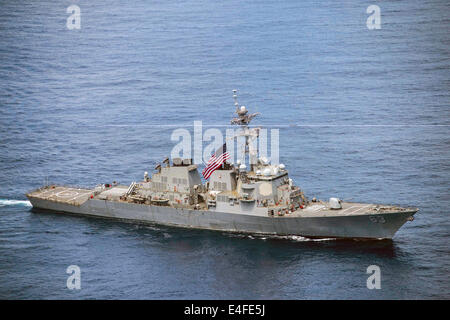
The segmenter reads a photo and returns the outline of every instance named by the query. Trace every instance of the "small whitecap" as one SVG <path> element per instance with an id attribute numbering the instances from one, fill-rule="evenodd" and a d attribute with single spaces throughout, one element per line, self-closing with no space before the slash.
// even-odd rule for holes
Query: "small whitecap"
<path id="1" fill-rule="evenodd" d="M 18 200 L 4 199 L 0 199 L 0 207 L 7 206 L 22 206 L 31 207 L 32 205 L 29 201 L 25 200 Z"/>

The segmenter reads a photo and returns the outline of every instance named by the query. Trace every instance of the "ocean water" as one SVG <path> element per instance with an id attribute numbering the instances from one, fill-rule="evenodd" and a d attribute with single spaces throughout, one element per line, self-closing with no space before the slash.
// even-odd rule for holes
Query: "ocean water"
<path id="1" fill-rule="evenodd" d="M 19 1 L 0 1 L 0 298 L 13 299 L 360 299 L 449 299 L 450 115 L 450 5 L 448 1 L 238 1 Z M 262 115 L 253 122 L 267 128 L 280 128 L 280 161 L 286 164 L 292 178 L 309 195 L 324 199 L 334 196 L 355 201 L 386 203 L 420 207 L 416 219 L 400 229 L 393 241 L 313 241 L 299 237 L 261 237 L 153 226 L 146 226 L 50 213 L 32 213 L 24 194 L 46 182 L 88 186 L 116 180 L 126 184 L 139 179 L 167 155 L 175 144 L 169 139 L 174 128 L 191 128 L 195 119 L 207 126 L 228 124 L 234 110 L 231 89 L 239 89 L 239 102 Z M 66 29 L 66 8 L 74 3 L 81 8 L 81 30 Z M 381 8 L 381 30 L 368 30 L 366 8 L 373 3 Z M 366 286 L 368 265 L 379 265 L 381 272 L 381 290 L 369 290 Z M 81 270 L 81 290 L 66 289 L 68 265 L 78 265 Z"/>

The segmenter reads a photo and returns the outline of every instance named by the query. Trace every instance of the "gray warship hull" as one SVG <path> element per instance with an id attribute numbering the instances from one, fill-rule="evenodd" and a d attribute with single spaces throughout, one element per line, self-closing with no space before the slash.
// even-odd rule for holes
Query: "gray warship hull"
<path id="1" fill-rule="evenodd" d="M 260 113 L 249 114 L 245 106 L 238 106 L 236 90 L 233 90 L 237 116 L 230 123 L 239 126 L 238 132 L 234 134 L 233 139 L 243 137 L 245 141 L 243 145 L 244 155 L 234 163 L 229 163 L 229 155 L 226 142 L 213 153 L 202 171 L 204 182 L 200 178 L 198 166 L 192 158 L 166 158 L 154 168 L 155 172 L 150 177 L 148 172 L 144 172 L 144 179 L 139 182 L 134 181 L 129 186 L 116 183 L 97 185 L 94 189 L 75 188 L 53 185 L 40 188 L 26 194 L 34 208 L 85 215 L 181 227 L 245 233 L 322 238 L 344 238 L 391 239 L 400 227 L 412 219 L 418 208 L 404 208 L 395 206 L 346 202 L 334 197 L 327 202 L 313 198 L 310 202 L 300 188 L 293 183 L 285 166 L 258 154 L 256 139 L 259 137 L 261 128 L 249 128 L 249 122 Z M 250 171 L 246 166 L 246 156 L 247 152 L 249 157 Z"/>
<path id="2" fill-rule="evenodd" d="M 60 187 L 50 193 L 37 190 L 27 195 L 34 208 L 48 210 L 55 212 L 124 220 L 132 222 L 160 224 L 170 226 L 244 233 L 288 236 L 292 235 L 313 238 L 351 238 L 374 239 L 391 239 L 399 228 L 406 222 L 411 220 L 417 209 L 412 208 L 399 211 L 373 212 L 371 204 L 344 203 L 342 211 L 312 209 L 308 210 L 301 210 L 292 214 L 283 216 L 261 216 L 232 213 L 215 210 L 195 210 L 184 208 L 179 208 L 96 199 L 89 196 L 91 190 L 77 189 Z"/>

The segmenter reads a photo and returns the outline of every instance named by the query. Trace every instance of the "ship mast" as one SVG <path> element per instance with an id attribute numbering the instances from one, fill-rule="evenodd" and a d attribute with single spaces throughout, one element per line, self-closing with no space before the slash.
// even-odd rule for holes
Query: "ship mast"
<path id="1" fill-rule="evenodd" d="M 240 106 L 237 100 L 237 90 L 233 89 L 233 94 L 234 104 L 236 108 L 236 113 L 238 117 L 236 117 L 231 120 L 231 124 L 240 126 L 240 132 L 233 137 L 234 138 L 241 136 L 245 136 L 245 142 L 243 146 L 244 150 L 241 161 L 242 164 L 245 164 L 245 160 L 247 152 L 249 155 L 249 159 L 251 171 L 253 171 L 253 166 L 256 164 L 258 151 L 255 141 L 259 135 L 260 128 L 249 128 L 249 125 L 252 119 L 256 117 L 259 113 L 248 114 L 248 111 L 245 106 Z"/>

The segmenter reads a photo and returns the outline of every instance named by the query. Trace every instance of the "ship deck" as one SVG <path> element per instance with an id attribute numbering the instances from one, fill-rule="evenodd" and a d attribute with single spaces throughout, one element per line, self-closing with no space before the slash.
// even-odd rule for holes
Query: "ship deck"
<path id="1" fill-rule="evenodd" d="M 294 217 L 316 217 L 320 216 L 322 217 L 341 216 L 370 215 L 388 213 L 398 212 L 413 211 L 417 211 L 417 209 L 409 208 L 403 208 L 395 206 L 363 203 L 341 202 L 342 209 L 331 209 L 324 203 L 312 203 L 305 208 L 304 209 L 300 209 L 288 215 Z"/>
<path id="2" fill-rule="evenodd" d="M 48 186 L 28 193 L 27 196 L 30 197 L 78 206 L 82 204 L 92 196 L 95 199 L 115 201 L 120 201 L 120 196 L 124 194 L 127 190 L 127 186 L 116 186 L 110 189 L 103 191 L 96 195 L 93 189 L 59 186 Z M 306 208 L 297 210 L 284 216 L 285 218 L 292 217 L 326 217 L 341 216 L 370 215 L 386 213 L 412 211 L 418 211 L 414 208 L 403 208 L 395 206 L 363 203 L 341 202 L 342 209 L 335 210 L 329 208 L 326 202 L 321 202 L 310 203 Z M 274 217 L 280 217 L 276 215 Z"/>
<path id="3" fill-rule="evenodd" d="M 344 216 L 359 215 L 363 214 L 368 211 L 371 211 L 375 209 L 376 205 L 372 204 L 354 203 L 342 203 L 342 209 L 332 209 L 328 208 L 325 204 L 317 203 L 313 203 L 304 208 L 305 209 L 300 209 L 290 214 L 290 216 L 305 217 L 329 216 Z"/>
<path id="4" fill-rule="evenodd" d="M 88 189 L 71 187 L 55 186 L 49 186 L 51 187 L 42 188 L 31 192 L 27 194 L 27 196 L 36 198 L 74 205 L 80 205 L 86 201 L 92 194 L 93 190 Z"/>

